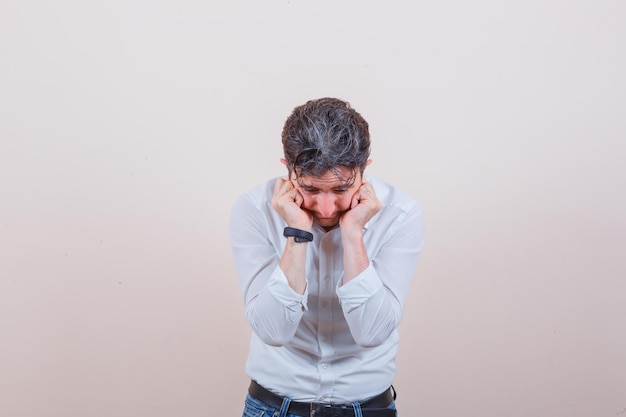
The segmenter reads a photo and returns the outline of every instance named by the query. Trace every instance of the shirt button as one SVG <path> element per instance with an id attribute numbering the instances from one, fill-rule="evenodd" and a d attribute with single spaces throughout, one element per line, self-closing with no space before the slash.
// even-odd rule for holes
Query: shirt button
<path id="1" fill-rule="evenodd" d="M 326 363 L 324 363 L 320 366 L 322 366 L 322 368 L 326 369 L 328 366 Z"/>
<path id="2" fill-rule="evenodd" d="M 321 303 L 322 307 L 326 308 L 328 306 L 328 302 L 326 301 L 324 301 Z"/>
<path id="3" fill-rule="evenodd" d="M 324 281 L 328 282 L 330 280 L 330 276 L 329 275 L 325 275 L 327 276 L 324 276 Z"/>

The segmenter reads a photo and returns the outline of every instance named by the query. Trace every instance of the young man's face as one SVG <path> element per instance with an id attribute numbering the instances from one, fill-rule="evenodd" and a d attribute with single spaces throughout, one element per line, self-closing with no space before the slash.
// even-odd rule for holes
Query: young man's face
<path id="1" fill-rule="evenodd" d="M 347 181 L 353 176 L 353 171 L 345 167 L 339 167 L 336 172 L 328 171 L 324 174 L 320 176 L 305 176 L 295 179 L 293 172 L 291 178 L 296 189 L 300 192 L 303 197 L 303 201 L 301 208 L 310 212 L 313 216 L 314 221 L 327 230 L 329 230 L 337 226 L 341 217 L 346 211 L 350 209 L 352 198 L 361 185 L 362 181 L 362 175 L 357 171 L 355 180 L 351 184 Z"/>

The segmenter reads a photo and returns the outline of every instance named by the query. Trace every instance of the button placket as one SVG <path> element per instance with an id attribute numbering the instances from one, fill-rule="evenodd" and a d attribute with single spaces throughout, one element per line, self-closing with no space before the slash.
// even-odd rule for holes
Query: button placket
<path id="1" fill-rule="evenodd" d="M 330 342 L 330 336 L 332 332 L 333 319 L 332 304 L 334 293 L 333 281 L 332 276 L 334 264 L 333 260 L 334 245 L 331 232 L 326 234 L 320 241 L 319 250 L 319 259 L 318 282 L 319 289 L 317 305 L 318 321 L 318 333 L 317 337 L 320 354 L 318 365 L 318 369 L 320 376 L 319 398 L 325 397 L 331 394 L 334 377 L 333 374 L 331 358 L 334 353 L 334 349 Z"/>

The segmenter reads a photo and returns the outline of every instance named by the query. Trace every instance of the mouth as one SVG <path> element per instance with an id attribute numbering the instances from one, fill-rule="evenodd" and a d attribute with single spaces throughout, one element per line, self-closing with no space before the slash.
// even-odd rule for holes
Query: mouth
<path id="1" fill-rule="evenodd" d="M 334 216 L 327 217 L 319 216 L 315 216 L 317 220 L 334 220 L 338 218 L 340 216 L 336 216 L 336 215 Z"/>
<path id="2" fill-rule="evenodd" d="M 316 223 L 325 230 L 329 231 L 339 226 L 339 217 L 329 217 L 331 218 L 326 217 L 324 218 L 316 217 L 315 220 Z"/>

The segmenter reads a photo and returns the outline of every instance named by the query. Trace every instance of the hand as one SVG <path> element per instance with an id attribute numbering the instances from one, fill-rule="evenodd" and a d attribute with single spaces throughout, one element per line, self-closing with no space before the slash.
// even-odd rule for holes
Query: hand
<path id="1" fill-rule="evenodd" d="M 272 200 L 272 206 L 286 222 L 288 226 L 308 231 L 312 229 L 313 218 L 311 213 L 301 208 L 303 201 L 303 197 L 290 180 L 285 178 L 281 178 L 276 181 L 274 188 L 274 192 Z"/>
<path id="2" fill-rule="evenodd" d="M 377 213 L 381 210 L 382 204 L 377 197 L 371 184 L 365 180 L 363 180 L 362 184 L 352 197 L 351 205 L 349 210 L 345 212 L 340 221 L 340 228 L 345 231 L 356 230 L 360 232 L 368 221 Z"/>

